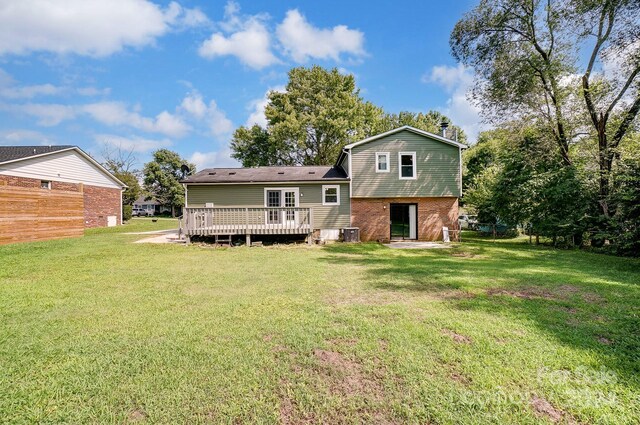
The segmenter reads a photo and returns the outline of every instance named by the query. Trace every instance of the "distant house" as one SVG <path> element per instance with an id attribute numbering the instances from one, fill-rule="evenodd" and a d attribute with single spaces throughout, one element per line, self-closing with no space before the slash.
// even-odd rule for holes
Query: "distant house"
<path id="1" fill-rule="evenodd" d="M 133 203 L 133 215 L 151 216 L 160 214 L 171 213 L 171 207 L 166 207 L 168 206 L 162 204 L 153 198 L 148 198 L 145 196 L 141 196 Z"/>
<path id="2" fill-rule="evenodd" d="M 86 153 L 76 146 L 0 146 L 0 244 L 22 241 L 42 240 L 73 236 L 82 236 L 84 228 L 121 225 L 122 191 L 126 186 Z"/>
<path id="3" fill-rule="evenodd" d="M 462 193 L 461 152 L 467 146 L 453 140 L 407 126 L 406 126 L 345 146 L 334 166 L 230 168 L 205 169 L 182 181 L 186 191 L 185 230 L 187 236 L 210 236 L 236 234 L 300 234 L 322 239 L 338 239 L 343 228 L 358 227 L 362 241 L 391 240 L 441 240 L 443 227 L 457 228 L 458 201 Z"/>

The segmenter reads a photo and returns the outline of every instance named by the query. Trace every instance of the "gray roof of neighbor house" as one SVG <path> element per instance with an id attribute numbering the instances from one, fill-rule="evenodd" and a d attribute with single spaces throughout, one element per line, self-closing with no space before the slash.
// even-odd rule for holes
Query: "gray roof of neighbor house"
<path id="1" fill-rule="evenodd" d="M 56 146 L 0 146 L 0 163 L 31 157 L 54 152 L 62 150 L 74 148 L 72 145 L 60 145 Z"/>
<path id="2" fill-rule="evenodd" d="M 205 169 L 181 181 L 181 183 L 197 184 L 198 183 L 247 183 L 278 182 L 294 182 L 341 181 L 347 181 L 349 180 L 342 168 L 334 166 L 273 166 L 269 167 L 239 168 L 215 168 Z"/>
<path id="3" fill-rule="evenodd" d="M 160 204 L 157 200 L 153 198 L 147 199 L 145 195 L 141 196 L 135 200 L 134 204 L 156 205 L 160 205 Z"/>

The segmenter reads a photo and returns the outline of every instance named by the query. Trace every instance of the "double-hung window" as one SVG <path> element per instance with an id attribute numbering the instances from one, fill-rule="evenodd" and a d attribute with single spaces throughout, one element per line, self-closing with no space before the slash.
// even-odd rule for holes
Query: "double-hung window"
<path id="1" fill-rule="evenodd" d="M 323 205 L 340 205 L 340 185 L 322 185 L 322 201 Z"/>
<path id="2" fill-rule="evenodd" d="M 389 172 L 390 170 L 389 152 L 377 152 L 375 153 L 376 165 L 376 172 L 378 173 L 382 173 Z"/>
<path id="3" fill-rule="evenodd" d="M 416 179 L 416 152 L 400 152 L 398 157 L 399 167 L 399 179 L 404 180 L 412 179 Z"/>

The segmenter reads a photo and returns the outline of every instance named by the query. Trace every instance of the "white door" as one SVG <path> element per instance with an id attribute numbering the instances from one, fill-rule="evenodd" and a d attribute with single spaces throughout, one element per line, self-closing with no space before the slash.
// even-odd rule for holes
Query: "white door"
<path id="1" fill-rule="evenodd" d="M 294 208 L 298 206 L 298 189 L 284 189 L 283 192 L 283 208 Z M 284 216 L 283 218 L 285 223 L 290 224 L 294 224 L 297 220 L 297 214 L 295 209 L 287 210 L 289 209 L 283 211 Z"/>
<path id="2" fill-rule="evenodd" d="M 417 227 L 416 229 L 417 222 L 416 218 L 417 212 L 417 206 L 415 205 L 409 205 L 409 235 L 410 239 L 417 239 Z"/>

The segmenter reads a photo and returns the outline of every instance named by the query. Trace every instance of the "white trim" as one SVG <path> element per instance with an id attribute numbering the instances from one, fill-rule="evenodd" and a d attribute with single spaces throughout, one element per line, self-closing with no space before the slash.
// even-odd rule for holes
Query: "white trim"
<path id="1" fill-rule="evenodd" d="M 398 175 L 400 180 L 416 180 L 417 178 L 417 169 L 416 152 L 398 152 Z M 402 174 L 402 165 L 401 160 L 402 156 L 408 156 L 411 155 L 413 159 L 412 163 L 413 165 L 413 176 L 411 177 L 403 177 Z"/>
<path id="2" fill-rule="evenodd" d="M 121 189 L 120 192 L 120 225 L 123 225 L 123 217 L 124 213 L 123 208 L 123 193 L 125 190 L 126 189 Z M 132 208 L 133 210 L 133 205 Z"/>
<path id="3" fill-rule="evenodd" d="M 368 138 L 345 146 L 344 149 L 350 149 L 357 146 L 400 132 L 406 130 L 423 136 L 428 137 L 441 142 L 464 149 L 468 148 L 468 146 L 464 144 L 448 139 L 433 133 L 428 132 L 406 125 L 374 136 Z"/>
<path id="4" fill-rule="evenodd" d="M 390 163 L 390 152 L 375 152 L 375 165 L 374 165 L 376 174 L 377 173 L 389 173 L 391 168 Z M 378 159 L 379 156 L 385 156 L 386 158 L 386 163 L 387 169 L 385 170 L 381 170 L 378 168 L 379 164 Z"/>
<path id="5" fill-rule="evenodd" d="M 321 194 L 322 198 L 322 205 L 325 206 L 339 206 L 340 204 L 340 185 L 323 185 Z M 332 189 L 330 188 L 334 188 L 336 189 L 337 201 L 336 203 L 329 203 L 325 201 L 325 190 L 328 189 Z"/>
<path id="6" fill-rule="evenodd" d="M 459 193 L 459 197 L 461 198 L 463 194 L 463 172 L 462 153 L 462 149 L 459 149 L 459 189 L 460 189 Z"/>
<path id="7" fill-rule="evenodd" d="M 296 194 L 295 203 L 295 207 L 299 207 L 299 187 L 264 187 L 264 207 L 268 207 L 267 204 L 267 191 L 281 191 L 280 205 L 280 209 L 284 207 L 284 196 L 283 191 L 294 191 Z"/>

